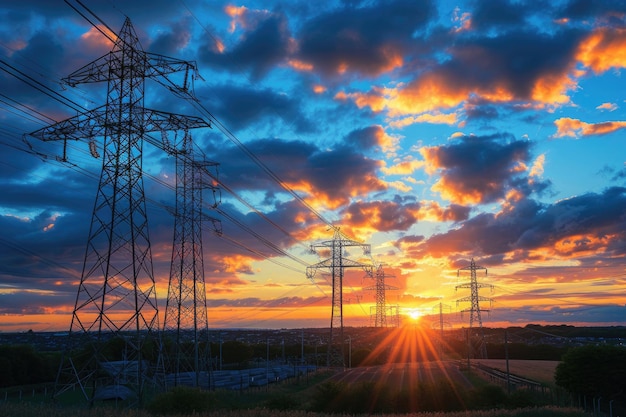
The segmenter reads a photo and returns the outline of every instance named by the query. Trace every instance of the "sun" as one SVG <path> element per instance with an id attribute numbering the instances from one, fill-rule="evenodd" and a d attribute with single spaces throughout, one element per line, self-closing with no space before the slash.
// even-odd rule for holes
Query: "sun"
<path id="1" fill-rule="evenodd" d="M 410 319 L 414 321 L 420 321 L 418 320 L 422 317 L 422 313 L 420 310 L 416 309 L 411 309 L 407 311 L 407 314 Z"/>

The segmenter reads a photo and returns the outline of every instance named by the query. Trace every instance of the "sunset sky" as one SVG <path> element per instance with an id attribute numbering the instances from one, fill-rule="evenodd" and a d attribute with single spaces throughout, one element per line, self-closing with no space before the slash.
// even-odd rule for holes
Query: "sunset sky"
<path id="1" fill-rule="evenodd" d="M 398 289 L 387 293 L 387 305 L 396 305 L 405 320 L 437 313 L 441 302 L 451 327 L 467 326 L 467 289 L 454 289 L 471 278 L 466 268 L 472 258 L 489 272 L 480 271 L 481 295 L 494 301 L 482 304 L 484 326 L 540 324 L 624 325 L 626 321 L 626 108 L 626 2 L 616 0 L 526 1 L 349 0 L 318 2 L 299 0 L 230 2 L 219 0 L 82 0 L 115 33 L 129 16 L 146 51 L 196 62 L 201 78 L 195 79 L 195 96 L 220 124 L 191 132 L 199 152 L 218 164 L 222 184 L 220 213 L 206 206 L 206 214 L 222 220 L 223 237 L 216 236 L 208 223 L 203 236 L 209 327 L 285 328 L 329 326 L 331 309 L 330 277 L 319 271 L 313 282 L 306 277 L 305 268 L 329 256 L 312 254 L 309 246 L 333 238 L 327 220 L 352 239 L 371 245 L 371 260 L 355 249 L 346 254 L 352 259 L 383 264 L 388 284 Z M 77 114 L 68 101 L 90 110 L 105 104 L 106 83 L 62 85 L 61 79 L 111 50 L 112 42 L 68 4 L 84 11 L 75 0 L 8 0 L 0 8 L 0 331 L 60 331 L 69 329 L 102 162 L 91 156 L 88 141 L 69 142 L 69 163 L 61 163 L 62 143 L 41 142 L 27 134 Z M 151 242 L 160 311 L 164 311 L 173 236 L 174 159 L 147 142 L 143 154 Z M 344 288 L 344 324 L 350 326 L 368 326 L 374 302 L 373 280 L 358 268 L 347 272 Z M 199 110 L 150 79 L 146 84 L 145 107 L 198 116 Z M 102 137 L 95 140 L 102 154 Z M 426 325 L 434 317 L 420 317 Z"/>

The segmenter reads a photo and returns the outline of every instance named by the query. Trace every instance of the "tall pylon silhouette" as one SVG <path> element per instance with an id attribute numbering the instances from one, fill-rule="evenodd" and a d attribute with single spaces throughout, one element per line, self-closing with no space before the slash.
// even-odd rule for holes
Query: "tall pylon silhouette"
<path id="1" fill-rule="evenodd" d="M 344 269 L 349 268 L 363 268 L 370 276 L 372 273 L 372 265 L 352 260 L 344 256 L 344 251 L 350 247 L 356 247 L 361 248 L 366 256 L 370 256 L 371 252 L 371 246 L 351 239 L 342 233 L 338 227 L 334 227 L 333 240 L 325 241 L 311 245 L 311 250 L 316 253 L 321 249 L 326 249 L 330 250 L 330 257 L 316 264 L 307 267 L 306 274 L 309 279 L 313 279 L 318 269 L 326 268 L 330 270 L 332 278 L 332 305 L 329 340 L 327 352 L 327 366 L 338 366 L 345 367 L 343 317 L 343 287 Z"/>
<path id="2" fill-rule="evenodd" d="M 470 296 L 462 298 L 457 300 L 457 306 L 462 302 L 470 302 L 470 308 L 461 311 L 470 313 L 469 323 L 468 346 L 474 346 L 470 342 L 472 338 L 471 333 L 475 323 L 478 327 L 478 339 L 477 346 L 473 348 L 475 356 L 479 358 L 486 358 L 487 356 L 485 341 L 484 330 L 482 326 L 482 321 L 481 312 L 487 312 L 490 310 L 481 309 L 480 305 L 480 301 L 492 303 L 493 299 L 480 296 L 479 289 L 487 287 L 494 288 L 491 284 L 478 283 L 476 272 L 478 270 L 485 270 L 485 276 L 488 269 L 477 265 L 472 257 L 469 267 L 460 268 L 457 272 L 459 276 L 461 270 L 470 270 L 470 281 L 456 286 L 456 289 L 463 288 L 470 288 Z"/>
<path id="3" fill-rule="evenodd" d="M 158 111 L 143 107 L 145 82 L 149 77 L 176 90 L 187 90 L 191 84 L 189 79 L 196 69 L 194 63 L 144 52 L 131 22 L 127 17 L 118 35 L 110 38 L 113 43 L 111 51 L 66 77 L 63 82 L 72 86 L 83 83 L 107 82 L 106 105 L 54 124 L 30 134 L 42 140 L 88 140 L 92 156 L 99 157 L 94 138 L 103 137 L 102 168 L 93 211 L 82 271 L 69 331 L 69 341 L 60 366 L 55 387 L 55 397 L 76 386 L 90 404 L 99 399 L 126 398 L 129 405 L 142 404 L 144 391 L 160 372 L 156 369 L 161 348 L 157 301 L 143 182 L 142 157 L 144 135 L 151 132 L 209 127 L 201 118 Z M 184 77 L 182 84 L 170 79 L 169 75 L 183 71 Z M 68 160 L 64 145 L 63 160 Z"/>
<path id="4" fill-rule="evenodd" d="M 203 214 L 203 189 L 213 190 L 213 208 L 217 207 L 219 200 L 216 196 L 218 189 L 212 184 L 217 175 L 217 163 L 199 160 L 194 157 L 192 138 L 190 133 L 186 131 L 181 144 L 172 151 L 176 158 L 176 205 L 174 213 L 175 219 L 170 276 L 164 322 L 165 365 L 168 385 L 186 385 L 209 388 L 211 379 L 210 346 L 207 311 L 202 238 L 203 224 L 205 220 L 212 221 L 215 233 L 221 234 L 221 225 L 219 221 Z M 215 168 L 215 172 L 208 171 Z"/>
<path id="5" fill-rule="evenodd" d="M 383 264 L 379 264 L 376 269 L 375 278 L 375 285 L 363 289 L 367 290 L 371 290 L 375 291 L 375 298 L 376 302 L 374 315 L 375 319 L 374 321 L 375 327 L 387 327 L 395 320 L 387 320 L 387 314 L 389 309 L 386 303 L 386 290 L 398 290 L 398 288 L 385 283 L 386 278 L 392 278 L 394 275 L 386 275 Z"/>

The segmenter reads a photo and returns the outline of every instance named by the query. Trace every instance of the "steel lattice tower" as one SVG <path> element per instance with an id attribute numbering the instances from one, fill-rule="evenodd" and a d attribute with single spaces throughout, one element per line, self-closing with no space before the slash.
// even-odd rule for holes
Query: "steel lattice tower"
<path id="1" fill-rule="evenodd" d="M 476 265 L 474 259 L 472 258 L 469 266 L 461 268 L 457 271 L 457 275 L 459 275 L 461 270 L 470 270 L 470 281 L 456 286 L 456 289 L 463 288 L 470 288 L 470 296 L 462 298 L 457 300 L 457 305 L 462 302 L 470 302 L 470 308 L 468 309 L 462 310 L 462 312 L 470 312 L 469 331 L 474 327 L 475 322 L 477 322 L 480 334 L 479 346 L 477 356 L 482 358 L 486 358 L 486 347 L 484 341 L 484 334 L 482 324 L 481 312 L 483 311 L 487 312 L 490 310 L 480 309 L 480 301 L 492 303 L 493 299 L 479 296 L 479 289 L 487 287 L 492 288 L 494 287 L 489 284 L 478 283 L 476 273 L 477 270 L 485 270 L 485 276 L 487 273 L 487 269 L 483 267 Z"/>
<path id="2" fill-rule="evenodd" d="M 151 110 L 143 107 L 145 80 L 149 77 L 180 91 L 189 88 L 189 71 L 195 71 L 195 64 L 143 51 L 130 21 L 126 19 L 111 51 L 68 76 L 63 81 L 72 86 L 82 83 L 107 82 L 106 105 L 31 133 L 40 140 L 88 140 L 93 157 L 98 157 L 94 137 L 103 137 L 102 169 L 92 216 L 83 267 L 70 327 L 68 348 L 60 366 L 55 389 L 55 396 L 77 385 L 90 404 L 93 400 L 129 396 L 141 404 L 144 389 L 154 373 L 161 346 L 159 335 L 158 313 L 143 182 L 142 161 L 143 137 L 148 132 L 210 127 L 205 121 L 199 118 Z M 181 71 L 186 74 L 180 86 L 167 77 Z M 82 356 L 75 356 L 77 348 L 83 349 Z M 63 160 L 67 158 L 64 147 Z"/>
<path id="3" fill-rule="evenodd" d="M 344 352 L 343 319 L 343 280 L 345 268 L 363 268 L 370 276 L 372 273 L 372 266 L 368 264 L 358 262 L 345 257 L 343 252 L 349 247 L 361 247 L 365 255 L 369 256 L 371 251 L 371 246 L 348 238 L 336 227 L 334 231 L 333 239 L 316 244 L 311 245 L 311 250 L 316 253 L 318 249 L 329 249 L 332 256 L 314 265 L 307 267 L 306 274 L 309 279 L 313 279 L 318 269 L 322 268 L 326 268 L 330 269 L 332 280 L 332 305 L 329 341 L 327 353 L 327 366 L 340 366 L 345 367 Z"/>
<path id="4" fill-rule="evenodd" d="M 386 290 L 396 290 L 399 288 L 385 284 L 385 279 L 394 276 L 386 275 L 382 264 L 379 264 L 376 270 L 375 279 L 375 285 L 370 287 L 366 287 L 365 290 L 375 290 L 375 297 L 376 301 L 375 310 L 375 327 L 388 327 L 387 312 L 388 308 L 386 304 Z"/>
<path id="5" fill-rule="evenodd" d="M 176 157 L 176 197 L 175 220 L 171 267 L 164 323 L 164 339 L 167 355 L 165 363 L 169 383 L 173 385 L 187 385 L 209 387 L 211 369 L 210 364 L 210 350 L 204 272 L 202 233 L 203 220 L 207 219 L 212 221 L 216 232 L 221 233 L 219 221 L 203 215 L 203 189 L 212 189 L 214 193 L 214 208 L 218 203 L 215 194 L 216 189 L 210 179 L 218 174 L 207 172 L 210 167 L 217 167 L 216 163 L 195 160 L 191 135 L 185 131 L 181 146 L 173 150 Z"/>

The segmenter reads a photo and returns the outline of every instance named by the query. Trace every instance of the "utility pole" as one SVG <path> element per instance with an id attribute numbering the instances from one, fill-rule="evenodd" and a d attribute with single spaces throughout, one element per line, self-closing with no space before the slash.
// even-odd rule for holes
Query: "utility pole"
<path id="1" fill-rule="evenodd" d="M 329 341 L 327 353 L 327 366 L 338 366 L 345 367 L 344 350 L 343 321 L 343 285 L 344 269 L 349 268 L 363 268 L 370 276 L 372 273 L 372 265 L 352 260 L 344 256 L 344 250 L 350 247 L 356 247 L 361 248 L 366 256 L 369 256 L 371 252 L 371 246 L 351 239 L 341 233 L 339 228 L 335 226 L 332 240 L 322 242 L 317 244 L 311 245 L 311 250 L 315 253 L 320 249 L 329 249 L 332 256 L 314 265 L 307 267 L 306 274 L 309 279 L 313 279 L 318 269 L 325 268 L 330 269 L 332 277 L 332 304 Z"/>
<path id="2" fill-rule="evenodd" d="M 485 270 L 485 275 L 487 275 L 487 269 L 483 267 L 476 265 L 474 259 L 472 258 L 469 266 L 461 268 L 456 272 L 459 276 L 461 270 L 470 270 L 470 281 L 456 286 L 456 289 L 463 288 L 470 288 L 470 296 L 462 298 L 457 300 L 457 307 L 460 302 L 470 302 L 470 308 L 461 311 L 464 312 L 470 312 L 470 316 L 468 334 L 468 351 L 471 344 L 471 331 L 476 321 L 480 332 L 476 356 L 482 358 L 486 358 L 487 356 L 484 333 L 482 325 L 481 311 L 487 312 L 490 310 L 480 309 L 480 301 L 492 303 L 493 299 L 480 296 L 479 289 L 487 287 L 494 288 L 489 284 L 477 283 L 476 270 Z"/>
<path id="3" fill-rule="evenodd" d="M 202 228 L 204 219 L 212 221 L 216 234 L 221 234 L 220 222 L 207 216 L 202 212 L 203 202 L 202 190 L 209 188 L 213 191 L 213 209 L 220 203 L 216 197 L 216 190 L 211 179 L 217 176 L 217 172 L 211 174 L 208 169 L 217 167 L 217 163 L 195 160 L 191 134 L 185 130 L 181 144 L 176 144 L 171 153 L 176 156 L 176 205 L 174 213 L 175 219 L 171 266 L 164 322 L 164 338 L 166 338 L 166 357 L 165 364 L 168 384 L 176 386 L 186 383 L 198 387 L 202 385 L 210 387 L 210 345 L 208 325 L 203 255 Z M 203 375 L 207 378 L 206 384 L 200 379 Z"/>
<path id="4" fill-rule="evenodd" d="M 386 275 L 382 264 L 379 264 L 376 270 L 375 280 L 375 284 L 374 286 L 363 288 L 366 290 L 375 290 L 375 300 L 376 298 L 374 327 L 388 327 L 387 312 L 388 308 L 386 304 L 386 290 L 397 290 L 397 287 L 386 285 L 385 278 L 390 278 L 394 276 L 390 275 Z"/>
<path id="5" fill-rule="evenodd" d="M 100 399 L 127 397 L 138 404 L 142 404 L 144 388 L 155 373 L 154 359 L 161 351 L 156 293 L 143 183 L 142 158 L 144 135 L 151 132 L 209 127 L 208 123 L 199 118 L 143 108 L 145 79 L 151 78 L 183 91 L 188 89 L 190 72 L 195 72 L 195 63 L 144 52 L 128 17 L 118 35 L 111 39 L 114 44 L 110 52 L 69 75 L 62 81 L 72 86 L 83 83 L 107 82 L 107 97 L 105 105 L 31 133 L 33 137 L 46 141 L 87 139 L 93 157 L 99 157 L 94 138 L 103 137 L 102 169 L 85 252 L 83 267 L 69 332 L 69 342 L 60 367 L 55 388 L 55 397 L 76 386 L 90 404 Z M 182 70 L 185 74 L 183 82 L 179 84 L 167 77 Z M 78 348 L 84 348 L 88 355 L 79 361 L 74 355 Z M 63 160 L 68 160 L 64 145 Z"/>

